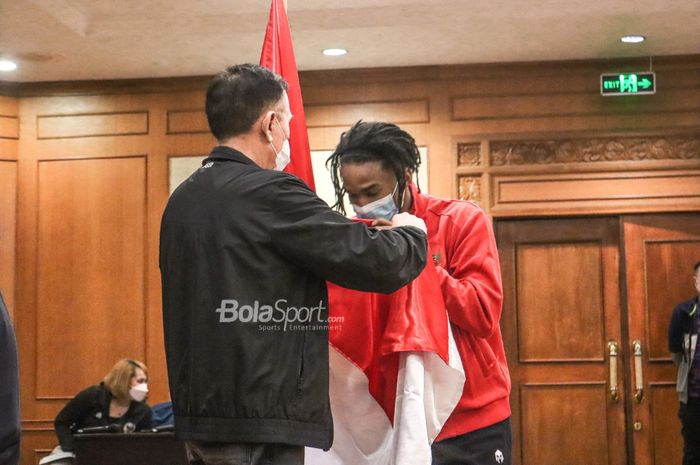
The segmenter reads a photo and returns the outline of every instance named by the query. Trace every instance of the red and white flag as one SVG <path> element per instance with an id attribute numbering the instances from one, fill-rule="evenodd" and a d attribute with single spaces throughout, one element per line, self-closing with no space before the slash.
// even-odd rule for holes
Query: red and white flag
<path id="1" fill-rule="evenodd" d="M 465 376 L 460 357 L 453 339 L 434 264 L 430 261 L 420 276 L 409 285 L 390 295 L 352 291 L 329 283 L 330 335 L 330 399 L 334 422 L 334 442 L 329 452 L 307 448 L 306 465 L 429 465 L 431 461 L 430 446 L 461 397 Z"/>
<path id="2" fill-rule="evenodd" d="M 293 117 L 290 123 L 290 134 L 291 160 L 285 171 L 295 175 L 303 180 L 314 191 L 315 186 L 310 155 L 309 144 L 301 91 L 289 24 L 283 0 L 272 0 L 269 18 L 261 54 L 260 65 L 265 67 L 282 76 L 287 82 L 289 87 L 287 92 Z"/>

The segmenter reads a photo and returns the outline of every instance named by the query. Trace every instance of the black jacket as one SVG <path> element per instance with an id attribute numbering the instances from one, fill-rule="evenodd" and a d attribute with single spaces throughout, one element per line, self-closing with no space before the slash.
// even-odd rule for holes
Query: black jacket
<path id="1" fill-rule="evenodd" d="M 59 443 L 64 451 L 73 451 L 73 438 L 72 433 L 81 428 L 118 425 L 120 432 L 126 423 L 133 423 L 137 431 L 152 428 L 152 413 L 150 407 L 144 402 L 138 402 L 132 401 L 126 413 L 119 418 L 110 418 L 109 413 L 112 396 L 111 392 L 102 384 L 89 387 L 80 392 L 64 406 L 55 419 L 54 424 Z"/>
<path id="2" fill-rule="evenodd" d="M 382 231 L 372 230 L 331 210 L 301 180 L 289 174 L 262 169 L 238 151 L 218 146 L 191 177 L 175 190 L 168 203 L 161 225 L 160 261 L 163 289 L 164 332 L 170 389 L 179 439 L 235 443 L 281 443 L 329 449 L 332 442 L 332 422 L 328 396 L 328 306 L 326 281 L 364 291 L 393 292 L 413 280 L 425 266 L 427 243 L 425 234 L 417 228 L 405 227 Z"/>
<path id="3" fill-rule="evenodd" d="M 679 304 L 673 309 L 668 331 L 668 342 L 669 352 L 674 353 L 682 353 L 686 357 L 692 357 L 692 354 L 686 353 L 689 347 L 684 347 L 684 334 L 695 334 L 693 318 L 697 317 L 696 313 L 690 314 L 695 308 L 695 312 L 700 312 L 700 307 L 699 298 L 696 297 Z"/>
<path id="4" fill-rule="evenodd" d="M 668 330 L 668 341 L 672 359 L 678 367 L 676 385 L 676 390 L 678 395 L 679 401 L 686 404 L 688 401 L 689 377 L 694 360 L 694 356 L 697 344 L 698 335 L 695 329 L 695 319 L 699 317 L 700 309 L 699 297 L 695 298 L 679 304 L 674 308 Z"/>
<path id="5" fill-rule="evenodd" d="M 0 464 L 7 465 L 16 465 L 19 460 L 20 432 L 18 363 L 15 334 L 1 293 L 0 294 Z"/>

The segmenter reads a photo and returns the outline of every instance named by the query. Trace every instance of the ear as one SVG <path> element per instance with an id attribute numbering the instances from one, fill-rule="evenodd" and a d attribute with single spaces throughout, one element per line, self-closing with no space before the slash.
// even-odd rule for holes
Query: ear
<path id="1" fill-rule="evenodd" d="M 404 175 L 404 179 L 406 184 L 408 185 L 412 180 L 412 172 L 409 170 L 411 169 L 406 168 Z"/>
<path id="2" fill-rule="evenodd" d="M 276 116 L 274 111 L 268 111 L 262 116 L 260 126 L 263 134 L 266 139 L 270 142 L 272 141 L 272 127 Z"/>

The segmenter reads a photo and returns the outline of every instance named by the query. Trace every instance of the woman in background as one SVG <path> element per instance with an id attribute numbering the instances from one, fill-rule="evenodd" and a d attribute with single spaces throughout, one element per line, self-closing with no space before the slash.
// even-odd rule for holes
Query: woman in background
<path id="1" fill-rule="evenodd" d="M 152 424 L 152 415 L 150 407 L 145 402 L 148 391 L 147 384 L 148 380 L 147 369 L 145 365 L 139 361 L 128 359 L 123 359 L 118 361 L 100 384 L 89 387 L 76 395 L 59 413 L 55 420 L 55 428 L 61 449 L 65 452 L 71 452 L 73 448 L 73 433 L 82 428 L 103 427 L 111 427 L 111 431 L 126 432 L 150 428 Z"/>

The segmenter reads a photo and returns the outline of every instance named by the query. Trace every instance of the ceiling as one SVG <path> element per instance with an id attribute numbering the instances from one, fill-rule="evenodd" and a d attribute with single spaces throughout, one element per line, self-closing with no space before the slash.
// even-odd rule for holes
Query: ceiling
<path id="1" fill-rule="evenodd" d="M 288 0 L 288 9 L 299 70 L 450 64 L 537 61 L 700 54 L 700 0 L 467 0 L 457 1 L 423 0 Z M 11 73 L 0 73 L 0 80 L 20 82 L 211 75 L 236 62 L 258 62 L 269 10 L 270 0 L 0 0 L 0 56 L 14 59 L 20 67 Z M 618 39 L 625 34 L 643 34 L 649 39 L 640 45 L 623 44 Z M 344 57 L 326 57 L 320 52 L 327 47 L 344 47 L 350 52 Z"/>

